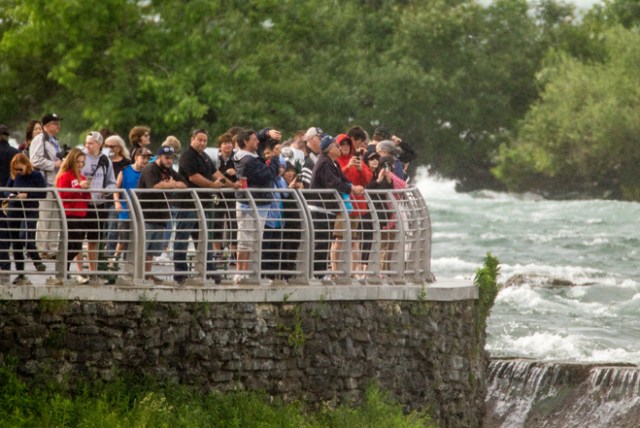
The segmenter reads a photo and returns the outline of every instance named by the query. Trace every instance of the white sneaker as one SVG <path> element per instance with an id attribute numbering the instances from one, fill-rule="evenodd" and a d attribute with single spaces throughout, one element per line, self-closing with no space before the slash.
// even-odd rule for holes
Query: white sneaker
<path id="1" fill-rule="evenodd" d="M 82 285 L 90 283 L 89 282 L 89 277 L 81 275 L 76 275 L 74 279 L 75 279 L 77 283 Z"/>
<path id="2" fill-rule="evenodd" d="M 233 278 L 233 283 L 235 284 L 239 284 L 243 282 L 248 277 L 245 275 L 239 274 L 235 274 Z"/>
<path id="3" fill-rule="evenodd" d="M 161 255 L 154 258 L 154 261 L 158 263 L 171 263 L 172 261 L 169 255 L 165 252 L 164 251 Z"/>

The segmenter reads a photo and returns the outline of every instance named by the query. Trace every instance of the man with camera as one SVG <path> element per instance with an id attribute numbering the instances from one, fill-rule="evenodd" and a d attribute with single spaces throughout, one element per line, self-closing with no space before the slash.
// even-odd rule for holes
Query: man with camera
<path id="1" fill-rule="evenodd" d="M 29 153 L 30 161 L 34 168 L 42 172 L 49 187 L 54 187 L 54 181 L 67 150 L 67 146 L 61 146 L 56 138 L 61 128 L 60 121 L 64 119 L 55 113 L 49 113 L 42 118 L 43 132 L 34 138 L 30 144 Z M 58 248 L 58 232 L 60 228 L 60 220 L 53 193 L 48 192 L 45 200 L 40 202 L 40 214 L 36 229 L 36 240 L 38 249 L 42 254 L 42 258 L 54 258 Z"/>

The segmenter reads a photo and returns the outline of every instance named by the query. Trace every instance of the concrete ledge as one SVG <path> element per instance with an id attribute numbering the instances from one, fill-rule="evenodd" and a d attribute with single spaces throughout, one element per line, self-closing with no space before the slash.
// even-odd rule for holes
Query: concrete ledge
<path id="1" fill-rule="evenodd" d="M 256 303 L 261 302 L 347 301 L 369 300 L 428 301 L 448 301 L 471 300 L 478 298 L 478 290 L 470 280 L 441 279 L 433 283 L 401 285 L 338 285 L 278 286 L 193 286 L 183 287 L 161 286 L 146 287 L 142 286 L 92 286 L 88 285 L 26 286 L 0 286 L 0 300 L 23 300 L 60 299 L 96 301 L 124 301 L 191 302 L 233 303 L 238 302 Z"/>

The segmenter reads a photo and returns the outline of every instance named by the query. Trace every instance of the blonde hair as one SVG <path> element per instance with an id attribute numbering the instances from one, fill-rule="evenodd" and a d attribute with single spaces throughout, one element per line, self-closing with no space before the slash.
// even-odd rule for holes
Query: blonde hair
<path id="1" fill-rule="evenodd" d="M 118 135 L 113 135 L 111 136 L 107 137 L 104 143 L 106 145 L 107 143 L 114 142 L 120 147 L 122 156 L 127 159 L 130 159 L 130 153 L 128 149 L 126 147 L 124 140 Z"/>
<path id="2" fill-rule="evenodd" d="M 161 146 L 164 147 L 169 147 L 173 148 L 176 154 L 180 152 L 181 150 L 181 143 L 177 137 L 173 136 L 167 136 L 164 142 L 163 142 Z"/>

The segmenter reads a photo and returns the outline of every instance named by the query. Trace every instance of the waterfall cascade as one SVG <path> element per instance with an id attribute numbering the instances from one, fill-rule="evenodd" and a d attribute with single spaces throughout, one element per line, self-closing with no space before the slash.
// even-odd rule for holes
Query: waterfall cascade
<path id="1" fill-rule="evenodd" d="M 483 428 L 515 428 L 519 427 L 528 428 L 586 428 L 610 427 L 623 428 L 640 428 L 640 367 L 632 365 L 611 365 L 587 363 L 552 362 L 518 359 L 493 359 L 489 367 L 487 401 L 487 412 L 483 423 Z"/>

